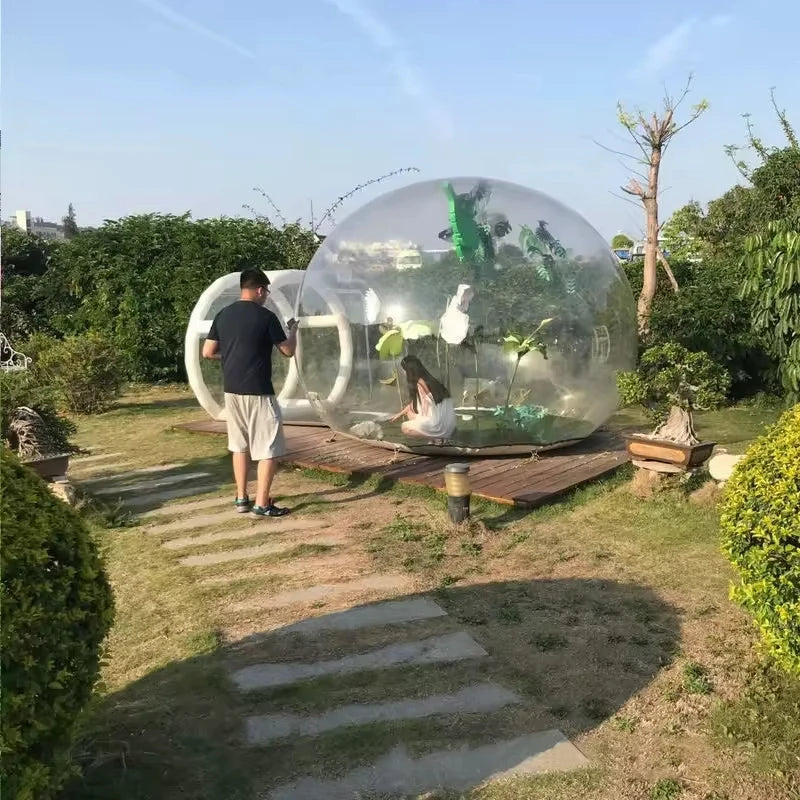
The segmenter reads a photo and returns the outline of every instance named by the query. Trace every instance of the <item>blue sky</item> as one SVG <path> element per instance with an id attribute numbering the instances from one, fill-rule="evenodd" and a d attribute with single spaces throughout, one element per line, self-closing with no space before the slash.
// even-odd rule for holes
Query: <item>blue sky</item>
<path id="1" fill-rule="evenodd" d="M 782 143 L 768 99 L 774 85 L 780 102 L 800 126 L 800 3 L 790 0 L 751 2 L 678 1 L 658 6 L 631 0 L 542 2 L 530 0 L 180 0 L 4 1 L 2 11 L 2 215 L 23 207 L 49 219 L 60 218 L 72 201 L 82 225 L 143 211 L 192 212 L 195 217 L 244 214 L 242 203 L 269 210 L 251 188 L 262 185 L 288 218 L 308 217 L 311 199 L 317 214 L 338 196 L 364 180 L 404 166 L 420 167 L 420 179 L 469 174 L 506 179 L 542 190 L 578 210 L 607 237 L 620 229 L 639 234 L 642 212 L 609 194 L 628 178 L 618 160 L 592 143 L 595 138 L 613 147 L 625 144 L 615 123 L 616 100 L 650 109 L 660 102 L 664 83 L 678 92 L 690 70 L 696 74 L 691 99 L 708 98 L 711 110 L 678 138 L 666 156 L 663 171 L 662 217 L 691 199 L 711 200 L 737 181 L 738 175 L 724 154 L 723 145 L 744 140 L 742 113 L 750 111 L 761 135 L 769 142 Z M 345 208 L 350 212 L 378 192 L 363 192 Z M 384 190 L 404 185 L 412 175 L 383 184 Z"/>

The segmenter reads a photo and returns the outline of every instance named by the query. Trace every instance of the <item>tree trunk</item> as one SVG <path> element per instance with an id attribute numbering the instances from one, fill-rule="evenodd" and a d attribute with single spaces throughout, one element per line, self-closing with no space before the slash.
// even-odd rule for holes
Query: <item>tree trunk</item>
<path id="1" fill-rule="evenodd" d="M 647 334 L 649 327 L 649 319 L 652 302 L 656 292 L 657 284 L 658 240 L 658 180 L 661 157 L 661 150 L 653 147 L 648 175 L 648 188 L 642 199 L 646 215 L 646 238 L 642 290 L 638 300 L 637 310 L 638 324 L 640 334 Z"/>
<path id="2" fill-rule="evenodd" d="M 676 406 L 672 406 L 667 420 L 651 434 L 649 438 L 669 441 L 689 446 L 700 444 L 694 429 L 691 409 L 686 410 Z"/>

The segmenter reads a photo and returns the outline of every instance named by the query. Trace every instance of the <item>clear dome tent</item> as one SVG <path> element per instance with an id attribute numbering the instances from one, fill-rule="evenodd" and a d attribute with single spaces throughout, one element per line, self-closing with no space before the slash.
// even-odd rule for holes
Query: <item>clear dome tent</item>
<path id="1" fill-rule="evenodd" d="M 616 372 L 634 367 L 637 344 L 635 310 L 631 289 L 606 241 L 582 216 L 542 193 L 513 184 L 474 177 L 420 182 L 381 196 L 345 219 L 323 242 L 306 271 L 295 313 L 300 321 L 327 316 L 334 297 L 347 320 L 352 350 L 351 373 L 344 391 L 331 396 L 330 387 L 338 368 L 337 343 L 329 338 L 310 339 L 311 329 L 301 324 L 302 350 L 296 358 L 308 399 L 326 424 L 341 433 L 392 448 L 424 453 L 497 454 L 529 453 L 583 439 L 604 423 L 617 407 Z M 423 436 L 409 435 L 393 417 L 410 401 L 411 393 L 401 360 L 414 355 L 429 373 L 446 387 L 455 410 L 455 429 L 446 438 L 428 441 Z"/>
<path id="2" fill-rule="evenodd" d="M 225 420 L 224 395 L 220 362 L 201 358 L 202 346 L 214 318 L 222 309 L 240 298 L 239 271 L 221 277 L 209 285 L 198 300 L 190 316 L 185 338 L 185 366 L 190 385 L 200 405 L 216 420 Z M 351 330 L 344 308 L 336 296 L 322 288 L 317 296 L 319 307 L 325 311 L 311 320 L 300 321 L 302 326 L 308 327 L 304 338 L 311 344 L 318 344 L 331 354 L 336 370 L 325 372 L 331 378 L 327 387 L 321 387 L 323 378 L 320 374 L 320 386 L 326 401 L 337 403 L 343 398 L 352 373 L 352 353 Z M 321 424 L 318 414 L 309 402 L 300 383 L 296 360 L 273 356 L 273 380 L 285 422 L 292 424 Z M 301 270 L 266 271 L 270 281 L 270 294 L 266 304 L 284 324 L 293 316 L 304 274 Z M 299 342 L 298 353 L 303 350 Z"/>

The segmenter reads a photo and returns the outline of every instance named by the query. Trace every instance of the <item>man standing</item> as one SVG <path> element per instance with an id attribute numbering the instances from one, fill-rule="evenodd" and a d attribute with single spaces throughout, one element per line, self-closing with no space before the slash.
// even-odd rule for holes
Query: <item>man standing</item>
<path id="1" fill-rule="evenodd" d="M 269 280 L 264 272 L 256 269 L 245 269 L 240 276 L 240 299 L 217 313 L 203 347 L 203 358 L 221 359 L 222 365 L 228 436 L 228 448 L 231 452 L 237 492 L 234 509 L 243 513 L 250 511 L 258 516 L 273 517 L 286 515 L 289 510 L 275 506 L 270 493 L 276 469 L 276 460 L 286 454 L 280 407 L 276 399 L 272 379 L 272 350 L 275 346 L 284 357 L 291 358 L 296 351 L 296 322 L 290 321 L 288 338 L 277 316 L 264 307 L 269 291 Z M 252 507 L 248 496 L 247 477 L 251 459 L 258 462 L 256 499 Z"/>

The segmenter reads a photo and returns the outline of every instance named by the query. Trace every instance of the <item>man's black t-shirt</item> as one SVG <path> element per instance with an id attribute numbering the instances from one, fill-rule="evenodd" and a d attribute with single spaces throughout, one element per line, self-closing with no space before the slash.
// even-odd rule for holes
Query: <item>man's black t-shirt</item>
<path id="1" fill-rule="evenodd" d="M 272 348 L 288 338 L 275 314 L 253 301 L 240 300 L 228 306 L 218 313 L 213 322 L 207 338 L 219 342 L 222 365 L 224 389 L 226 393 L 245 395 L 271 395 L 275 394 L 272 382 Z"/>

